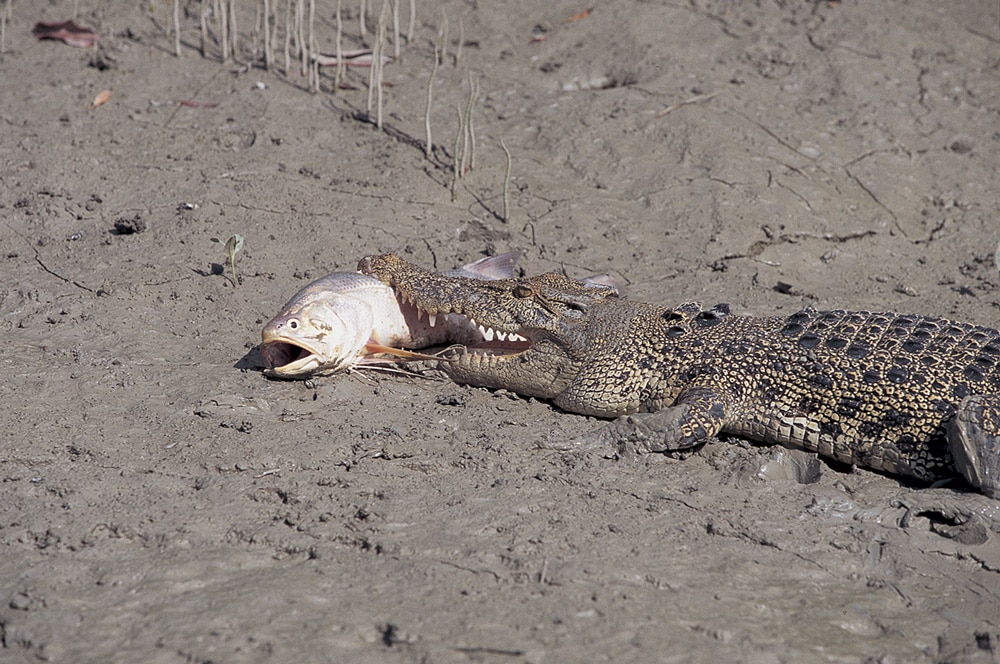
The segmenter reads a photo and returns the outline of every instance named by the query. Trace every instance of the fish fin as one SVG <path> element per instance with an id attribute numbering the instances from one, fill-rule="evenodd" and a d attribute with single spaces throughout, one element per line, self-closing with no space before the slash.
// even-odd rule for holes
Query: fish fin
<path id="1" fill-rule="evenodd" d="M 390 347 L 371 341 L 365 345 L 365 356 L 360 361 L 361 363 L 378 361 L 377 357 L 370 359 L 366 356 L 376 354 L 389 354 L 405 360 L 435 360 L 440 359 L 434 356 L 410 351 L 403 349 Z"/>
<path id="2" fill-rule="evenodd" d="M 585 286 L 592 287 L 610 287 L 616 290 L 616 294 L 620 292 L 621 288 L 617 279 L 608 273 L 589 276 L 582 279 L 582 281 Z"/>
<path id="3" fill-rule="evenodd" d="M 444 272 L 445 276 L 455 276 L 466 277 L 484 280 L 493 280 L 515 278 L 514 270 L 522 255 L 516 251 L 497 255 L 484 257 L 455 270 Z"/>

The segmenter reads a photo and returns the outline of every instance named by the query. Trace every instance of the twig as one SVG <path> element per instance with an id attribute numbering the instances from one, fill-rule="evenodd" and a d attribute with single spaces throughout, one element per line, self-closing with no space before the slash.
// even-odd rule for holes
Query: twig
<path id="1" fill-rule="evenodd" d="M 11 0 L 4 0 L 3 8 L 0 11 L 0 57 L 5 53 L 5 42 L 6 24 L 10 14 L 10 10 Z"/>
<path id="2" fill-rule="evenodd" d="M 336 27 L 335 48 L 336 52 L 337 62 L 334 78 L 333 89 L 334 95 L 338 90 L 343 77 L 344 69 L 342 39 L 342 0 L 337 0 L 335 13 Z"/>
<path id="3" fill-rule="evenodd" d="M 314 28 L 315 20 L 315 0 L 309 0 L 308 30 L 306 59 L 309 65 L 309 88 L 311 92 L 319 92 L 319 73 L 318 62 L 311 56 L 318 51 Z"/>
<path id="4" fill-rule="evenodd" d="M 415 27 L 416 0 L 409 0 L 409 8 L 410 10 L 408 24 L 406 39 L 408 44 L 412 43 L 414 35 Z"/>
<path id="5" fill-rule="evenodd" d="M 175 56 L 179 58 L 181 55 L 180 28 L 180 0 L 174 0 L 173 7 L 174 44 Z"/>
<path id="6" fill-rule="evenodd" d="M 272 41 L 271 22 L 270 0 L 263 0 L 263 24 L 264 48 L 265 70 L 270 71 L 273 65 Z"/>
<path id="7" fill-rule="evenodd" d="M 448 17 L 446 12 L 442 8 L 442 26 L 439 32 L 439 41 L 441 48 L 441 60 L 443 64 L 447 58 L 448 21 Z"/>
<path id="8" fill-rule="evenodd" d="M 285 18 L 284 64 L 285 77 L 290 76 L 290 65 L 291 31 L 291 7 L 293 0 L 287 0 Z"/>
<path id="9" fill-rule="evenodd" d="M 366 0 L 360 0 L 359 17 L 359 37 L 363 43 L 367 41 L 366 12 Z"/>
<path id="10" fill-rule="evenodd" d="M 656 114 L 657 118 L 662 117 L 685 105 L 698 103 L 709 100 L 717 95 L 719 92 L 713 92 L 711 93 L 698 95 L 671 105 Z"/>
<path id="11" fill-rule="evenodd" d="M 390 0 L 383 0 L 383 4 L 378 21 L 376 38 L 377 46 L 377 51 L 372 51 L 375 58 L 375 65 L 378 69 L 377 88 L 377 120 L 376 125 L 379 130 L 382 130 L 383 101 L 383 80 L 385 59 L 384 54 L 385 45 L 387 38 L 387 23 L 389 16 Z"/>
<path id="12" fill-rule="evenodd" d="M 510 208 L 509 199 L 509 189 L 512 167 L 512 159 L 511 154 L 504 140 L 503 135 L 500 135 L 500 145 L 504 152 L 506 159 L 506 164 L 505 173 L 502 190 L 503 204 L 503 212 L 502 221 L 507 224 L 510 219 L 509 212 Z"/>
<path id="13" fill-rule="evenodd" d="M 259 474 L 254 477 L 254 479 L 260 479 L 273 474 L 277 474 L 281 472 L 281 468 L 270 469 L 266 470 Z"/>
<path id="14" fill-rule="evenodd" d="M 238 56 L 238 38 L 236 8 L 236 0 L 228 0 L 229 4 L 228 16 L 229 22 L 230 52 L 233 60 L 237 62 Z"/>
<path id="15" fill-rule="evenodd" d="M 463 48 L 464 36 L 464 17 L 460 16 L 459 19 L 459 35 L 454 58 L 455 58 L 455 64 L 457 67 L 461 57 Z"/>
<path id="16" fill-rule="evenodd" d="M 219 15 L 221 23 L 222 41 L 222 60 L 224 63 L 229 61 L 229 38 L 228 31 L 229 27 L 228 14 L 228 0 L 216 0 L 216 5 L 219 10 Z"/>
<path id="17" fill-rule="evenodd" d="M 201 0 L 199 9 L 200 15 L 200 41 L 199 46 L 202 59 L 206 57 L 206 48 L 208 31 L 207 20 L 207 0 Z"/>
<path id="18" fill-rule="evenodd" d="M 92 293 L 96 292 L 94 290 L 74 280 L 68 278 L 54 271 L 44 264 L 36 247 L 32 247 L 35 254 L 35 260 L 42 270 L 51 275 L 65 282 Z"/>
<path id="19" fill-rule="evenodd" d="M 393 38 L 393 47 L 394 57 L 398 59 L 400 55 L 400 51 L 399 8 L 399 4 L 400 0 L 392 0 Z"/>
<path id="20" fill-rule="evenodd" d="M 460 107 L 456 105 L 456 110 L 458 118 L 458 126 L 454 143 L 453 152 L 453 176 L 451 186 L 451 195 L 453 204 L 457 199 L 457 181 L 461 178 L 463 169 L 462 156 L 464 149 L 462 142 L 465 137 L 464 122 L 464 116 Z"/>
<path id="21" fill-rule="evenodd" d="M 383 59 L 384 44 L 386 36 L 386 23 L 388 19 L 389 0 L 383 0 L 382 5 L 376 25 L 375 39 L 372 51 L 373 61 L 369 76 L 369 86 L 367 112 L 371 116 L 373 103 L 377 105 L 376 110 L 376 120 L 375 124 L 377 129 L 382 129 L 382 111 L 383 97 L 382 93 Z"/>
<path id="22" fill-rule="evenodd" d="M 473 106 L 479 95 L 478 80 L 474 78 L 470 71 L 469 77 L 470 91 L 465 113 L 464 124 L 463 122 L 466 135 L 463 147 L 463 165 L 468 163 L 468 171 L 474 170 L 475 166 L 475 134 L 473 122 Z M 465 159 L 468 154 L 468 160 Z"/>
<path id="23" fill-rule="evenodd" d="M 305 38 L 306 24 L 305 9 L 304 0 L 298 0 L 296 7 L 296 40 L 300 63 L 300 76 L 305 76 L 308 72 L 308 45 Z"/>
<path id="24" fill-rule="evenodd" d="M 431 126 L 432 93 L 435 76 L 440 62 L 438 46 L 434 44 L 434 62 L 428 83 L 425 111 L 425 131 L 426 135 L 425 156 L 427 159 L 431 158 L 433 147 L 432 141 Z"/>

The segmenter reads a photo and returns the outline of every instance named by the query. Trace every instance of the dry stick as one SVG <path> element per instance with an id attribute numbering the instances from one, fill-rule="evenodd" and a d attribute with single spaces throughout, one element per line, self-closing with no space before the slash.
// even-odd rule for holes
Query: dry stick
<path id="1" fill-rule="evenodd" d="M 385 12 L 380 11 L 376 26 L 375 35 L 375 39 L 372 45 L 372 62 L 369 72 L 368 91 L 366 105 L 366 113 L 369 121 L 371 121 L 373 109 L 376 103 L 376 97 L 381 91 L 381 74 L 380 70 L 381 58 L 381 40 L 383 24 L 382 18 Z M 380 117 L 375 127 L 381 128 Z M 383 0 L 383 8 L 385 8 L 387 0 Z"/>
<path id="2" fill-rule="evenodd" d="M 300 19 L 299 6 L 302 0 L 289 0 L 289 22 L 287 26 L 288 35 L 287 36 L 289 47 L 290 58 L 298 60 L 298 53 L 295 49 L 299 49 L 298 37 L 299 39 L 299 17 Z M 290 65 L 285 75 L 291 77 Z M 291 11 L 294 5 L 294 17 Z"/>
<path id="3" fill-rule="evenodd" d="M 370 122 L 374 103 L 374 87 L 377 81 L 377 73 L 378 47 L 376 43 L 372 49 L 372 62 L 368 72 L 368 85 L 366 103 L 366 117 Z M 365 2 L 362 0 L 362 4 Z"/>
<path id="4" fill-rule="evenodd" d="M 456 106 L 456 110 L 458 118 L 458 128 L 455 139 L 453 149 L 453 176 L 451 186 L 451 197 L 453 203 L 457 201 L 457 185 L 458 181 L 462 176 L 463 167 L 460 150 L 465 151 L 462 142 L 465 137 L 464 122 L 464 117 L 460 106 Z"/>
<path id="5" fill-rule="evenodd" d="M 512 164 L 512 159 L 511 154 L 504 141 L 502 133 L 500 139 L 500 145 L 504 152 L 506 159 L 506 167 L 502 191 L 503 199 L 503 213 L 502 220 L 505 224 L 509 222 L 509 188 L 511 176 Z"/>
<path id="6" fill-rule="evenodd" d="M 180 31 L 180 21 L 179 17 L 180 13 L 180 0 L 174 0 L 173 7 L 174 44 L 175 56 L 179 58 L 181 56 Z"/>
<path id="7" fill-rule="evenodd" d="M 439 39 L 441 47 L 441 58 L 442 64 L 447 58 L 448 25 L 448 19 L 447 14 L 442 8 L 442 26 L 439 32 Z"/>
<path id="8" fill-rule="evenodd" d="M 435 75 L 440 62 L 437 44 L 434 44 L 434 62 L 428 84 L 426 99 L 425 114 L 425 131 L 426 135 L 425 156 L 428 160 L 431 158 L 433 146 L 432 142 L 431 125 L 432 92 Z"/>
<path id="9" fill-rule="evenodd" d="M 206 4 L 208 0 L 201 0 L 199 9 L 200 13 L 200 51 L 202 59 L 206 57 L 206 50 L 208 30 L 207 21 L 207 8 Z"/>
<path id="10" fill-rule="evenodd" d="M 465 141 L 463 148 L 463 163 L 468 163 L 468 170 L 471 171 L 475 169 L 475 135 L 473 119 L 473 108 L 479 94 L 478 79 L 474 79 L 473 75 L 470 71 L 469 77 L 470 91 L 465 114 L 464 126 L 466 134 Z M 468 155 L 468 160 L 466 160 L 466 152 Z"/>
<path id="11" fill-rule="evenodd" d="M 280 4 L 279 0 L 268 0 L 273 2 L 271 21 L 269 24 L 268 38 L 270 45 L 272 61 L 272 67 L 275 67 L 276 51 L 278 31 L 278 16 L 280 9 Z"/>
<path id="12" fill-rule="evenodd" d="M 689 98 L 671 105 L 660 111 L 654 116 L 658 118 L 662 117 L 685 105 L 693 104 L 709 100 L 716 96 L 719 92 L 711 92 L 713 93 L 702 94 Z"/>
<path id="13" fill-rule="evenodd" d="M 464 176 L 469 161 L 471 150 L 469 143 L 471 115 L 472 111 L 473 93 L 473 83 L 471 74 L 470 72 L 469 85 L 469 96 L 463 116 L 462 122 L 460 126 L 463 133 L 461 163 L 463 167 L 462 175 Z"/>
<path id="14" fill-rule="evenodd" d="M 410 9 L 406 39 L 408 44 L 412 43 L 414 35 L 415 27 L 416 0 L 409 0 L 409 9 Z"/>
<path id="15" fill-rule="evenodd" d="M 6 24 L 9 16 L 11 0 L 5 0 L 2 10 L 0 10 L 0 57 L 5 53 L 5 42 Z"/>
<path id="16" fill-rule="evenodd" d="M 291 8 L 293 0 L 287 0 L 286 7 L 285 20 L 284 65 L 284 72 L 286 77 L 290 77 L 290 61 L 291 35 L 292 31 L 291 26 Z"/>
<path id="17" fill-rule="evenodd" d="M 234 61 L 238 59 L 237 42 L 238 34 L 236 20 L 236 0 L 229 0 L 229 6 L 228 14 L 229 22 L 230 48 L 231 55 Z"/>
<path id="18" fill-rule="evenodd" d="M 366 12 L 366 0 L 360 0 L 359 17 L 359 29 L 360 33 L 359 35 L 362 42 L 367 42 Z"/>
<path id="19" fill-rule="evenodd" d="M 228 12 L 228 0 L 217 0 L 216 5 L 219 10 L 219 15 L 221 23 L 222 39 L 222 60 L 225 64 L 229 59 Z"/>
<path id="20" fill-rule="evenodd" d="M 315 0 L 309 0 L 308 33 L 307 43 L 308 49 L 307 58 L 309 65 L 309 89 L 313 92 L 319 92 L 318 58 L 315 57 L 317 50 L 314 26 L 315 22 Z"/>
<path id="21" fill-rule="evenodd" d="M 387 30 L 386 26 L 389 16 L 389 0 L 384 0 L 377 25 L 376 36 L 376 44 L 373 52 L 374 58 L 374 63 L 378 68 L 376 83 L 377 87 L 376 93 L 377 97 L 377 117 L 376 128 L 382 129 L 383 93 L 383 80 L 384 60 L 383 56 L 385 43 L 387 35 Z"/>
<path id="22" fill-rule="evenodd" d="M 393 24 L 393 37 L 394 57 L 398 59 L 400 55 L 400 45 L 399 16 L 399 4 L 400 0 L 392 0 Z"/>
<path id="23" fill-rule="evenodd" d="M 252 65 L 256 55 L 260 49 L 258 47 L 258 40 L 261 33 L 262 27 L 261 17 L 263 12 L 261 2 L 255 2 L 255 9 L 253 25 L 251 32 L 251 45 L 249 49 L 250 55 L 250 62 L 248 62 L 248 70 Z M 266 30 L 264 32 L 266 36 Z"/>
<path id="24" fill-rule="evenodd" d="M 273 64 L 271 23 L 270 0 L 263 0 L 263 14 L 264 56 L 266 70 L 270 71 Z"/>
<path id="25" fill-rule="evenodd" d="M 464 18 L 460 15 L 459 24 L 459 32 L 458 43 L 456 49 L 455 56 L 455 65 L 458 66 L 462 53 L 463 48 L 464 36 Z"/>
<path id="26" fill-rule="evenodd" d="M 344 68 L 343 60 L 342 37 L 342 29 L 341 0 L 337 0 L 335 17 L 336 21 L 336 31 L 335 44 L 337 63 L 334 78 L 333 89 L 334 95 L 338 90 L 342 79 Z"/>
<path id="27" fill-rule="evenodd" d="M 320 92 L 320 65 L 319 58 L 315 56 L 319 52 L 318 41 L 314 38 L 310 44 L 310 51 L 312 55 L 310 60 L 311 76 L 314 82 L 314 92 Z"/>
<path id="28" fill-rule="evenodd" d="M 298 0 L 296 7 L 296 42 L 300 63 L 300 76 L 305 76 L 307 73 L 307 44 L 305 39 L 306 21 L 304 0 Z"/>

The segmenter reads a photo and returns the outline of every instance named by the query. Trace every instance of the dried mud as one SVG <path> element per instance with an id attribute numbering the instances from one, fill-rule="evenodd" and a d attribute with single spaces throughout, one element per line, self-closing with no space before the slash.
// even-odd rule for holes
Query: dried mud
<path id="1" fill-rule="evenodd" d="M 1 68 L 0 331 L 0 659 L 7 661 L 229 662 L 233 661 L 478 662 L 647 661 L 720 662 L 991 662 L 1000 648 L 1000 544 L 965 544 L 942 536 L 924 515 L 902 528 L 892 498 L 919 489 L 883 475 L 829 464 L 804 453 L 721 439 L 682 460 L 657 456 L 632 464 L 538 449 L 547 437 L 582 433 L 600 423 L 511 395 L 395 376 L 348 375 L 302 383 L 263 378 L 256 349 L 261 326 L 301 285 L 374 252 L 394 251 L 428 266 L 446 269 L 494 251 L 521 250 L 525 271 L 564 270 L 573 277 L 611 271 L 635 299 L 722 302 L 749 313 L 787 312 L 803 306 L 904 310 L 997 325 L 1000 290 L 993 254 L 1000 235 L 1000 6 L 995 2 L 782 3 L 624 2 L 595 5 L 583 20 L 576 4 L 418 2 L 417 35 L 385 73 L 385 132 L 355 118 L 366 97 L 364 73 L 350 72 L 355 90 L 309 94 L 302 79 L 198 57 L 196 21 L 185 18 L 183 58 L 173 57 L 165 3 L 112 2 L 80 3 L 80 20 L 102 32 L 103 67 L 84 50 L 30 37 L 35 21 L 67 19 L 75 2 L 13 3 Z M 476 164 L 450 197 L 451 152 L 471 73 L 478 81 Z M 434 157 L 423 155 L 424 102 L 443 16 L 448 17 L 450 50 L 434 81 Z M 222 242 L 234 232 L 246 236 L 236 289 L 222 273 Z M 332 48 L 333 1 L 318 2 L 321 46 Z M 509 219 L 503 221 L 504 137 L 513 157 Z M 103 88 L 113 92 L 106 105 L 87 108 Z M 252 7 L 239 17 L 249 46 Z M 348 45 L 357 45 L 357 19 L 350 20 Z"/>

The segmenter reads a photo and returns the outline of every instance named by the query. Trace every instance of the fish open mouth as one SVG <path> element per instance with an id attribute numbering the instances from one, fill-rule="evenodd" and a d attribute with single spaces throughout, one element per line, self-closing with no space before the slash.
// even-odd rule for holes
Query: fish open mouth
<path id="1" fill-rule="evenodd" d="M 260 347 L 260 353 L 265 365 L 265 369 L 268 374 L 276 376 L 298 376 L 313 372 L 321 365 L 321 359 L 317 353 L 305 346 L 295 342 L 280 338 L 264 341 Z"/>

